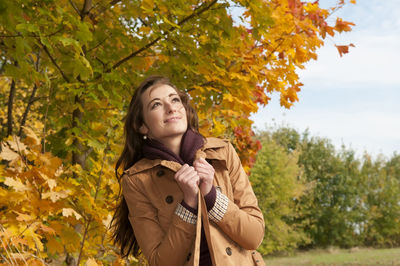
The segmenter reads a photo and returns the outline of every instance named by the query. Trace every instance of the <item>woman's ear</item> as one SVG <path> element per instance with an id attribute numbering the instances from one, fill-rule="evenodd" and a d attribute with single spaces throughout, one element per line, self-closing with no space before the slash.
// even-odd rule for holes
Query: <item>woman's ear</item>
<path id="1" fill-rule="evenodd" d="M 143 135 L 147 135 L 149 131 L 146 125 L 144 124 L 143 123 L 139 129 L 139 132 Z"/>

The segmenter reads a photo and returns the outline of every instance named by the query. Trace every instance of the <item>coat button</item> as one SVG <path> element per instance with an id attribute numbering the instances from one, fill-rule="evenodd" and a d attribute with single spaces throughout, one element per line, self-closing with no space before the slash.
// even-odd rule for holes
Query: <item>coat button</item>
<path id="1" fill-rule="evenodd" d="M 165 174 L 164 170 L 161 169 L 157 171 L 156 175 L 159 177 L 163 176 Z"/>
<path id="2" fill-rule="evenodd" d="M 192 253 L 191 255 L 190 251 L 187 257 L 187 261 L 189 261 L 191 257 Z"/>
<path id="3" fill-rule="evenodd" d="M 229 247 L 227 247 L 226 250 L 227 255 L 230 256 L 232 255 L 232 249 Z"/>
<path id="4" fill-rule="evenodd" d="M 165 198 L 165 201 L 169 204 L 171 204 L 173 201 L 173 196 L 169 195 Z"/>

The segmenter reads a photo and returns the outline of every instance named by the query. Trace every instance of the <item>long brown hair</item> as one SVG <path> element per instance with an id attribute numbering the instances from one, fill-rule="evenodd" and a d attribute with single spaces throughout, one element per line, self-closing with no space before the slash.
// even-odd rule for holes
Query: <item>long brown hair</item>
<path id="1" fill-rule="evenodd" d="M 168 85 L 174 88 L 178 94 L 186 111 L 188 124 L 188 128 L 198 132 L 198 118 L 197 114 L 189 102 L 189 96 L 185 93 L 176 88 L 176 86 L 171 83 L 169 79 L 163 76 L 150 76 L 141 83 L 135 91 L 129 105 L 127 114 L 125 118 L 124 132 L 125 136 L 125 141 L 124 148 L 116 164 L 115 171 L 116 176 L 120 184 L 120 189 L 118 197 L 119 202 L 117 206 L 111 223 L 112 235 L 115 244 L 119 245 L 122 258 L 131 254 L 135 256 L 139 255 L 140 248 L 138 244 L 128 217 L 129 211 L 127 204 L 121 192 L 121 181 L 122 175 L 118 173 L 120 168 L 126 170 L 138 161 L 143 158 L 142 152 L 143 136 L 139 130 L 143 123 L 143 107 L 141 99 L 141 95 L 148 89 L 157 87 L 163 85 Z"/>

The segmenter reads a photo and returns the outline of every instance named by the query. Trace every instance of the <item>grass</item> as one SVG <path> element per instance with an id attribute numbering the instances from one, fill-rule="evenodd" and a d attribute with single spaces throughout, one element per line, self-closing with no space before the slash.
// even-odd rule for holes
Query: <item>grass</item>
<path id="1" fill-rule="evenodd" d="M 304 252 L 299 252 L 292 256 L 288 257 L 266 257 L 265 260 L 266 265 L 281 266 L 304 265 L 319 265 L 340 266 L 344 265 L 348 266 L 369 265 L 383 265 L 400 266 L 400 248 L 386 249 L 353 248 L 349 250 L 333 248 L 325 250 L 315 250 Z"/>

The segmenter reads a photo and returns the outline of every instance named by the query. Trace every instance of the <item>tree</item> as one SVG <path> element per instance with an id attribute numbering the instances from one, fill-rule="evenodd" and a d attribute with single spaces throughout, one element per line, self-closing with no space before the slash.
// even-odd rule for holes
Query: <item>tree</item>
<path id="1" fill-rule="evenodd" d="M 0 107 L 1 139 L 14 142 L 12 135 L 24 136 L 23 126 L 29 126 L 40 139 L 42 154 L 50 152 L 61 160 L 67 170 L 62 178 L 76 180 L 80 185 L 67 205 L 85 218 L 74 226 L 80 244 L 65 250 L 78 263 L 97 253 L 96 259 L 103 260 L 107 254 L 101 244 L 105 231 L 102 221 L 105 212 L 112 212 L 113 203 L 108 201 L 114 198 L 117 192 L 112 184 L 107 184 L 113 175 L 112 166 L 121 147 L 122 131 L 122 119 L 135 85 L 147 75 L 155 73 L 167 74 L 179 88 L 190 94 L 199 113 L 202 134 L 232 138 L 248 171 L 259 146 L 253 138 L 249 116 L 259 108 L 257 104 L 266 105 L 271 92 L 280 92 L 282 105 L 289 107 L 296 101 L 301 85 L 296 70 L 312 59 L 316 59 L 316 50 L 328 35 L 351 30 L 352 23 L 337 19 L 335 25 L 328 25 L 327 20 L 331 13 L 345 4 L 343 0 L 331 9 L 321 9 L 318 4 L 291 0 L 218 1 L 214 0 L 169 1 L 161 0 L 105 0 L 101 1 L 81 0 L 5 0 L 0 3 Z M 30 250 L 33 255 L 49 258 L 44 243 L 43 250 Z M 8 194 L 16 190 L 6 185 L 2 187 Z M 34 180 L 26 179 L 26 186 L 34 186 Z M 5 160 L 6 166 L 1 171 L 10 167 L 10 162 Z M 39 239 L 46 243 L 46 235 Z M 233 17 L 237 10 L 243 13 Z M 16 226 L 11 222 L 5 226 Z"/>
<path id="2" fill-rule="evenodd" d="M 365 195 L 363 198 L 363 205 L 365 209 L 365 220 L 363 224 L 362 231 L 365 244 L 369 246 L 391 247 L 400 245 L 400 201 L 399 156 L 395 154 L 388 162 L 381 156 L 374 160 L 367 154 L 364 154 L 364 161 L 361 172 L 365 181 L 367 187 Z"/>
<path id="3" fill-rule="evenodd" d="M 312 245 L 325 247 L 331 245 L 335 246 L 348 247 L 358 244 L 357 228 L 360 221 L 360 204 L 358 198 L 363 195 L 359 189 L 361 185 L 360 180 L 359 168 L 360 162 L 354 157 L 354 151 L 343 149 L 338 153 L 328 139 L 313 137 L 310 138 L 306 133 L 303 138 L 301 146 L 301 153 L 299 157 L 299 164 L 304 167 L 304 174 L 307 181 L 313 184 L 312 193 L 307 194 L 302 200 L 301 205 L 304 221 L 307 225 L 305 230 L 312 240 Z"/>
<path id="4" fill-rule="evenodd" d="M 303 231 L 300 224 L 295 223 L 299 216 L 296 203 L 304 193 L 305 187 L 301 170 L 297 164 L 298 156 L 297 151 L 290 154 L 286 153 L 283 147 L 278 144 L 271 138 L 265 134 L 261 141 L 262 147 L 257 155 L 257 159 L 251 171 L 250 179 L 255 193 L 259 202 L 259 206 L 263 213 L 265 221 L 265 235 L 264 240 L 259 249 L 263 254 L 268 254 L 281 251 L 287 251 L 296 248 L 299 244 L 308 242 L 309 241 Z"/>

